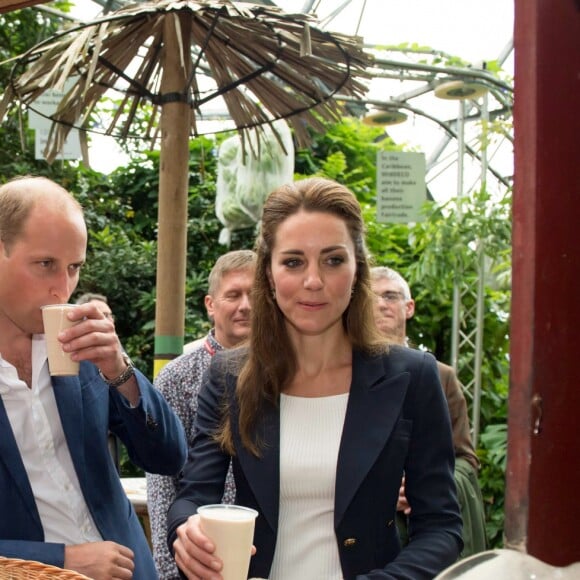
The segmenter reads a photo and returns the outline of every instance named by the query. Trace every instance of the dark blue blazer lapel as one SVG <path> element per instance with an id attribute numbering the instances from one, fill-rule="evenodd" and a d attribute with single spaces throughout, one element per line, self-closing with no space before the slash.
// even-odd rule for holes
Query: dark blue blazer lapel
<path id="1" fill-rule="evenodd" d="M 7 471 L 13 479 L 13 484 L 19 492 L 26 507 L 30 512 L 31 517 L 37 527 L 42 530 L 42 526 L 28 477 L 15 439 L 12 430 L 4 405 L 0 398 L 0 432 L 4 434 L 0 439 L 0 460 L 4 465 Z"/>
<path id="2" fill-rule="evenodd" d="M 238 460 L 249 485 L 260 507 L 260 511 L 264 516 L 273 531 L 277 530 L 279 509 L 279 455 L 280 433 L 280 420 L 279 409 L 269 405 L 261 415 L 257 430 L 264 444 L 261 450 L 261 456 L 257 457 L 251 453 L 239 443 L 237 450 Z"/>
<path id="3" fill-rule="evenodd" d="M 81 391 L 79 379 L 75 377 L 53 377 L 52 382 L 54 394 L 66 439 L 78 474 L 82 484 L 78 466 L 84 464 Z M 26 471 L 5 410 L 4 404 L 0 401 L 0 432 L 5 433 L 6 437 L 0 438 L 0 459 L 4 464 L 14 481 L 14 484 L 21 494 L 23 501 L 30 513 L 33 521 L 42 529 L 39 515 Z"/>
<path id="4" fill-rule="evenodd" d="M 408 373 L 388 368 L 388 356 L 369 357 L 355 351 L 353 355 L 353 370 L 351 387 L 339 452 L 336 481 L 335 510 L 335 528 L 341 522 L 347 508 L 358 488 L 367 475 L 391 434 L 401 411 L 410 377 Z"/>

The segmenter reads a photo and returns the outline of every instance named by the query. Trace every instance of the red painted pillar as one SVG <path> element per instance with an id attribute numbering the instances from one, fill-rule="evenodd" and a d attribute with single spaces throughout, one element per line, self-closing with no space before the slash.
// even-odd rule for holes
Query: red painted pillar
<path id="1" fill-rule="evenodd" d="M 580 3 L 576 0 L 515 0 L 515 175 L 513 221 L 513 262 L 510 395 L 509 406 L 505 546 L 523 550 L 551 564 L 561 566 L 580 560 L 580 265 Z"/>

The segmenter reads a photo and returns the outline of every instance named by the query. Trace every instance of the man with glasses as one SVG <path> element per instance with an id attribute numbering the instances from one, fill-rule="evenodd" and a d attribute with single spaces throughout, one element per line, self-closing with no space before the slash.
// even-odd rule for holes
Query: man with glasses
<path id="1" fill-rule="evenodd" d="M 440 377 L 449 408 L 456 459 L 455 478 L 464 526 L 463 532 L 464 548 L 461 558 L 486 550 L 485 525 L 481 492 L 477 478 L 479 463 L 471 438 L 467 407 L 462 387 L 453 368 L 438 361 Z M 387 267 L 375 267 L 371 269 L 372 288 L 377 297 L 375 308 L 375 318 L 379 329 L 388 341 L 409 347 L 406 331 L 406 322 L 414 316 L 415 304 L 408 283 L 399 273 Z M 403 538 L 406 536 L 406 516 L 412 511 L 405 497 L 403 482 L 398 507 L 398 517 L 399 529 Z"/>

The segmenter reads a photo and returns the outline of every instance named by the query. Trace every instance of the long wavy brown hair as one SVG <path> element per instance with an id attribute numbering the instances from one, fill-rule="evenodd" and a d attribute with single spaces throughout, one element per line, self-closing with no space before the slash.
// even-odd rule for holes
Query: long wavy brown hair
<path id="1" fill-rule="evenodd" d="M 278 405 L 280 394 L 295 375 L 297 368 L 296 353 L 288 335 L 284 316 L 273 298 L 268 276 L 276 234 L 281 223 L 299 211 L 328 213 L 336 216 L 345 222 L 354 245 L 356 262 L 356 279 L 351 300 L 343 315 L 344 329 L 354 349 L 370 353 L 384 352 L 386 348 L 384 339 L 376 327 L 373 310 L 374 297 L 370 285 L 370 268 L 364 239 L 365 231 L 360 205 L 352 192 L 344 186 L 331 180 L 320 178 L 310 178 L 285 185 L 273 191 L 267 199 L 263 208 L 260 230 L 255 247 L 257 258 L 256 270 L 252 294 L 251 329 L 247 357 L 241 366 L 237 383 L 236 394 L 239 407 L 239 430 L 243 445 L 258 457 L 262 443 L 254 430 L 259 414 L 269 405 Z M 229 413 L 226 412 L 221 430 L 217 437 L 224 449 L 233 454 L 234 450 Z"/>

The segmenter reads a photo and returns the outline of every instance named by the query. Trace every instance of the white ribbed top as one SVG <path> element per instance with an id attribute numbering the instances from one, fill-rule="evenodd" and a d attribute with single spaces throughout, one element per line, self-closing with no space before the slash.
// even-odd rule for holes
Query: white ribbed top
<path id="1" fill-rule="evenodd" d="M 280 403 L 280 489 L 278 535 L 273 563 L 269 580 L 338 580 L 342 578 L 342 574 L 334 529 L 334 500 L 337 459 L 348 399 L 348 393 L 335 396 L 310 398 L 282 395 Z"/>

